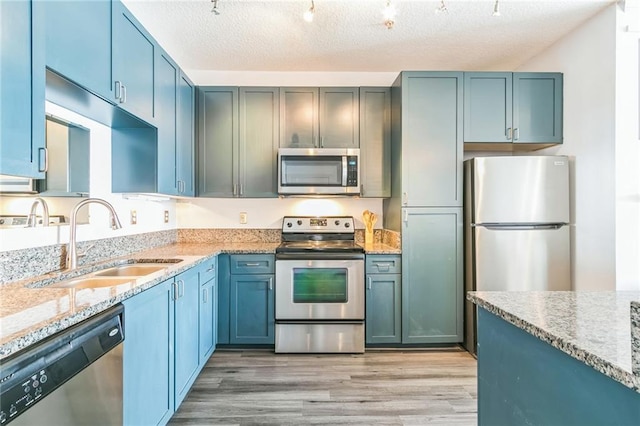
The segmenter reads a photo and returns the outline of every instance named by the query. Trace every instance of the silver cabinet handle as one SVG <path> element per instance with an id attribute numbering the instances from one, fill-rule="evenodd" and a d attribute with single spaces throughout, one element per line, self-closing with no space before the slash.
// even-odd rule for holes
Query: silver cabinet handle
<path id="1" fill-rule="evenodd" d="M 368 277 L 367 289 L 370 290 L 372 289 L 372 281 L 371 277 Z"/>
<path id="2" fill-rule="evenodd" d="M 324 137 L 322 135 L 320 138 L 320 148 L 323 148 L 324 141 Z"/>
<path id="3" fill-rule="evenodd" d="M 176 301 L 178 298 L 177 284 L 176 282 L 172 282 L 171 284 L 172 298 L 173 301 Z"/>
<path id="4" fill-rule="evenodd" d="M 269 279 L 268 290 L 271 291 L 273 290 L 273 283 L 272 279 Z"/>
<path id="5" fill-rule="evenodd" d="M 126 103 L 127 93 L 126 86 L 124 85 L 122 85 L 122 97 L 120 101 L 120 103 Z"/>
<path id="6" fill-rule="evenodd" d="M 517 140 L 519 139 L 519 128 L 515 128 L 514 131 L 514 138 L 512 139 Z"/>
<path id="7" fill-rule="evenodd" d="M 510 127 L 508 128 L 507 129 L 507 140 L 512 140 L 512 128 Z"/>
<path id="8" fill-rule="evenodd" d="M 114 93 L 115 99 L 121 102 L 122 91 L 121 88 L 122 85 L 120 81 L 115 81 L 115 88 Z"/>
<path id="9" fill-rule="evenodd" d="M 179 179 L 177 182 L 177 189 L 178 193 L 181 193 L 182 192 L 181 187 L 181 182 Z"/>
<path id="10" fill-rule="evenodd" d="M 384 272 L 388 272 L 390 268 L 391 267 L 395 264 L 391 263 L 382 263 L 374 262 L 373 264 L 378 267 L 378 270 Z"/>
<path id="11" fill-rule="evenodd" d="M 260 265 L 260 263 L 245 263 L 244 266 L 253 267 L 261 266 Z"/>
<path id="12" fill-rule="evenodd" d="M 177 283 L 178 287 L 178 298 L 183 297 L 184 295 L 184 282 L 183 280 L 179 280 Z"/>
<path id="13" fill-rule="evenodd" d="M 408 222 L 408 211 L 405 209 L 403 213 L 404 214 L 404 218 L 403 218 L 405 223 Z"/>
<path id="14" fill-rule="evenodd" d="M 242 196 L 243 196 L 243 184 L 240 184 L 239 187 L 240 191 L 239 189 L 239 195 Z"/>
<path id="15" fill-rule="evenodd" d="M 405 192 L 403 192 L 402 199 L 402 203 L 403 205 L 407 205 L 408 201 L 408 194 Z"/>
<path id="16" fill-rule="evenodd" d="M 216 270 L 214 269 L 216 268 L 212 267 L 210 268 L 209 268 L 204 272 L 208 273 Z"/>
<path id="17" fill-rule="evenodd" d="M 233 196 L 236 196 L 237 194 L 237 184 L 233 184 Z"/>
<path id="18" fill-rule="evenodd" d="M 41 172 L 46 172 L 48 171 L 49 161 L 48 149 L 45 147 L 41 148 L 38 148 L 38 152 L 39 156 L 38 161 L 38 171 Z M 43 163 L 44 163 L 44 167 L 42 169 L 39 165 Z M 43 158 L 45 160 L 41 161 L 39 161 Z"/>
<path id="19" fill-rule="evenodd" d="M 206 288 L 204 289 L 203 290 L 203 302 L 206 303 L 208 302 L 208 292 Z"/>

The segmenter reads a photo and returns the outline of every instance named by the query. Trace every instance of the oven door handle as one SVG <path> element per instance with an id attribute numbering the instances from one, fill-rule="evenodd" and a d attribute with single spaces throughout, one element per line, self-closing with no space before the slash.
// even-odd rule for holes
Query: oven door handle
<path id="1" fill-rule="evenodd" d="M 317 253 L 276 253 L 276 260 L 364 260 L 364 253 L 327 253 L 323 252 L 321 253 L 315 252 Z"/>

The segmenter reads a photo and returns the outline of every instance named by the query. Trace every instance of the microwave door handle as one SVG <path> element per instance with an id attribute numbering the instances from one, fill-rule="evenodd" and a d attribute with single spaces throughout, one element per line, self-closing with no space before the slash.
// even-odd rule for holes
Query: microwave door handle
<path id="1" fill-rule="evenodd" d="M 344 154 L 342 157 L 342 186 L 345 187 L 347 186 L 347 163 L 348 163 L 346 154 L 345 156 Z"/>

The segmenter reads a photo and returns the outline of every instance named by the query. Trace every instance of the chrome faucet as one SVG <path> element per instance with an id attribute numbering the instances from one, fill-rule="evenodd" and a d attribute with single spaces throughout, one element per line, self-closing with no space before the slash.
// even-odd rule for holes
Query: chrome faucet
<path id="1" fill-rule="evenodd" d="M 70 220 L 70 233 L 69 242 L 67 250 L 66 263 L 65 270 L 73 270 L 77 268 L 77 259 L 78 257 L 76 243 L 77 214 L 80 208 L 91 203 L 96 203 L 105 206 L 110 212 L 111 228 L 114 230 L 122 228 L 122 227 L 114 208 L 110 203 L 102 199 L 96 198 L 88 198 L 78 203 L 72 210 Z"/>
<path id="2" fill-rule="evenodd" d="M 43 214 L 43 223 L 42 221 L 43 226 L 49 226 L 49 211 L 48 206 L 45 200 L 39 197 L 36 197 L 31 207 L 30 213 L 28 217 L 27 223 L 26 227 L 36 227 L 37 221 L 36 210 L 39 203 L 42 206 Z"/>

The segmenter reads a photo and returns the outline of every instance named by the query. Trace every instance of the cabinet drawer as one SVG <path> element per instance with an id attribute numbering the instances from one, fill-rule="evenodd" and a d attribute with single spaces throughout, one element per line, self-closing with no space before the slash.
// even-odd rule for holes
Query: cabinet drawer
<path id="1" fill-rule="evenodd" d="M 273 255 L 230 255 L 230 274 L 270 274 L 274 273 L 274 262 L 275 260 Z"/>
<path id="2" fill-rule="evenodd" d="M 199 284 L 203 285 L 211 280 L 216 277 L 217 263 L 217 257 L 209 259 L 202 264 L 199 268 Z"/>
<path id="3" fill-rule="evenodd" d="M 385 273 L 396 274 L 401 272 L 401 256 L 397 255 L 367 255 L 366 258 L 366 273 L 369 274 Z"/>

